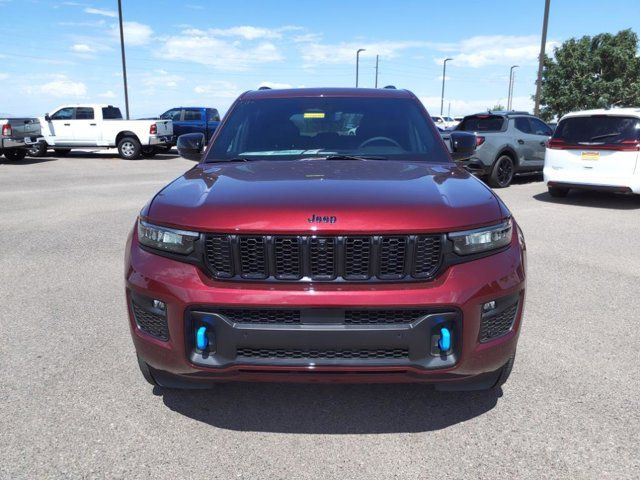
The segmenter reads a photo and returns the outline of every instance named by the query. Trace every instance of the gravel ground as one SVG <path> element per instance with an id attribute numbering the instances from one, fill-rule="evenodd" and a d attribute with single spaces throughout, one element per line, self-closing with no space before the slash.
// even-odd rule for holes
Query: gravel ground
<path id="1" fill-rule="evenodd" d="M 378 478 L 640 478 L 640 336 L 637 329 L 640 298 L 640 198 L 591 193 L 573 193 L 565 200 L 551 200 L 540 179 L 527 179 L 499 192 L 524 229 L 529 248 L 529 280 L 526 313 L 514 372 L 501 393 L 437 393 L 423 386 L 250 385 L 221 385 L 211 391 L 184 392 L 153 390 L 140 376 L 128 330 L 123 293 L 123 252 L 125 239 L 141 206 L 164 184 L 193 165 L 170 154 L 128 163 L 108 153 L 27 160 L 21 164 L 0 163 L 0 300 L 0 478 Z"/>

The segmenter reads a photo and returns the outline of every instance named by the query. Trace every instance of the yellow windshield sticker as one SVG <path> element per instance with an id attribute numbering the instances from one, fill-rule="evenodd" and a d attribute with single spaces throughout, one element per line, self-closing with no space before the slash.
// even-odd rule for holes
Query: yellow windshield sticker
<path id="1" fill-rule="evenodd" d="M 304 118 L 317 118 L 321 119 L 325 118 L 325 113 L 323 112 L 305 112 L 304 114 Z"/>
<path id="2" fill-rule="evenodd" d="M 600 153 L 597 151 L 583 151 L 581 155 L 582 160 L 593 161 L 598 161 L 600 157 Z"/>

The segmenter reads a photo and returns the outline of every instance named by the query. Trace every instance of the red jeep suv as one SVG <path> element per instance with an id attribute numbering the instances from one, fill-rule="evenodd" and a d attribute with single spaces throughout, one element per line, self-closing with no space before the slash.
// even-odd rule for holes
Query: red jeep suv
<path id="1" fill-rule="evenodd" d="M 524 303 L 525 281 L 525 247 L 523 235 L 509 211 L 492 190 L 452 162 L 452 157 L 471 155 L 476 138 L 466 133 L 452 133 L 450 154 L 421 102 L 409 91 L 390 89 L 295 89 L 248 91 L 235 101 L 203 153 L 204 137 L 198 133 L 180 136 L 177 146 L 182 156 L 200 163 L 159 191 L 141 212 L 126 245 L 126 293 L 131 331 L 142 373 L 151 384 L 174 388 L 198 388 L 225 381 L 427 382 L 442 390 L 494 388 L 506 382 L 514 361 Z"/>

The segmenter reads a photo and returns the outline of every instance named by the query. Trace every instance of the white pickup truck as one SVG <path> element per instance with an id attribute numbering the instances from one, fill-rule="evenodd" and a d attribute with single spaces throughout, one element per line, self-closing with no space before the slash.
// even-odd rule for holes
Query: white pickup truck
<path id="1" fill-rule="evenodd" d="M 150 156 L 156 153 L 156 147 L 171 145 L 173 141 L 173 126 L 171 120 L 123 120 L 120 109 L 111 105 L 93 104 L 62 105 L 49 114 L 45 114 L 40 120 L 44 141 L 30 149 L 30 155 L 35 156 L 44 155 L 50 147 L 59 155 L 64 155 L 74 148 L 112 148 L 117 147 L 120 157 L 124 159 L 135 159 L 141 155 Z"/>

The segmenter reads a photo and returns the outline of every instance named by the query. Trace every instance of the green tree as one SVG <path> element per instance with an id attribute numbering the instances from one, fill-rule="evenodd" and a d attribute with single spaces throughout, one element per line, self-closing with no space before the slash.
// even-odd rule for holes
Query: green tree
<path id="1" fill-rule="evenodd" d="M 506 107 L 501 104 L 498 102 L 489 110 L 494 111 L 501 111 L 506 110 Z"/>
<path id="2" fill-rule="evenodd" d="M 628 28 L 615 34 L 604 33 L 593 36 L 584 36 L 578 39 L 573 38 L 566 41 L 559 47 L 554 49 L 554 58 L 545 55 L 541 94 L 541 117 L 546 120 L 550 120 L 555 116 L 559 117 L 571 111 L 598 108 L 634 106 L 640 106 L 640 57 L 638 57 L 638 35 Z"/>

